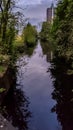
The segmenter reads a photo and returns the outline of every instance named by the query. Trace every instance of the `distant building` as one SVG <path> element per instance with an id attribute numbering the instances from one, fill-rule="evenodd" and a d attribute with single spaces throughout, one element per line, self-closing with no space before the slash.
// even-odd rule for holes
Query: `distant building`
<path id="1" fill-rule="evenodd" d="M 55 10 L 53 2 L 50 8 L 47 8 L 47 22 L 53 22 L 54 14 Z"/>

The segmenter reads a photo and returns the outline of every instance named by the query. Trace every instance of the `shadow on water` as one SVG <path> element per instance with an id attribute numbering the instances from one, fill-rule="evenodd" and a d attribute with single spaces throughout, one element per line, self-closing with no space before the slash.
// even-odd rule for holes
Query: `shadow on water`
<path id="1" fill-rule="evenodd" d="M 17 130 L 28 130 L 28 121 L 31 116 L 31 114 L 29 110 L 28 109 L 29 104 L 29 100 L 24 94 L 22 90 L 17 88 L 14 86 L 15 87 L 11 88 L 4 101 L 2 105 L 2 112 L 1 112 L 4 117 L 9 120 L 16 129 Z"/>
<path id="2" fill-rule="evenodd" d="M 55 58 L 53 62 L 52 68 L 51 69 L 52 75 L 53 75 L 55 79 L 53 85 L 54 83 L 54 90 L 52 94 L 52 98 L 57 102 L 55 106 L 53 107 L 51 111 L 54 112 L 58 113 L 57 114 L 57 118 L 60 123 L 61 123 L 62 129 L 63 130 L 73 130 L 73 75 L 68 75 L 66 74 L 67 68 L 68 67 L 66 63 L 65 64 L 65 59 L 61 59 L 63 58 L 59 59 L 59 58 L 57 59 Z"/>
<path id="3" fill-rule="evenodd" d="M 12 123 L 12 124 L 16 129 L 17 130 L 28 130 L 28 126 L 29 120 L 31 116 L 31 113 L 29 109 L 28 109 L 30 102 L 29 103 L 29 98 L 27 97 L 26 96 L 21 87 L 20 89 L 19 86 L 23 87 L 19 84 L 20 85 L 16 84 L 18 76 L 17 76 L 16 81 L 14 83 L 11 87 L 9 91 L 5 97 L 3 102 L 1 106 L 0 107 L 0 112 L 6 119 Z M 36 46 L 35 44 L 35 46 L 27 48 L 25 52 L 25 55 L 26 53 L 29 57 L 32 56 L 34 50 Z M 15 74 L 14 76 L 15 78 L 16 77 Z M 8 81 L 9 83 L 9 79 L 7 79 Z"/>
<path id="4" fill-rule="evenodd" d="M 36 48 L 37 43 L 36 42 L 34 46 L 26 47 L 25 48 L 25 54 L 29 56 L 29 57 L 32 56 L 33 53 L 35 48 Z"/>
<path id="5" fill-rule="evenodd" d="M 46 55 L 46 59 L 48 63 L 49 62 L 52 61 L 53 57 L 53 48 L 51 44 L 47 42 L 41 42 L 41 44 L 42 50 L 44 55 Z"/>
<path id="6" fill-rule="evenodd" d="M 56 106 L 55 104 L 51 110 L 52 114 L 53 112 L 57 114 L 57 119 L 60 123 L 62 127 L 62 130 L 73 130 L 73 75 L 68 75 L 67 72 L 69 68 L 70 64 L 69 62 L 67 65 L 65 58 L 54 57 L 53 52 L 51 56 L 51 52 L 54 50 L 50 47 L 50 44 L 48 43 L 41 43 L 42 48 L 43 52 L 43 54 L 46 54 L 47 55 L 47 59 L 46 60 L 50 62 L 51 62 L 51 66 L 50 71 L 52 75 L 52 76 L 54 79 L 53 83 L 54 91 L 52 93 L 52 100 L 53 98 L 56 102 Z"/>
<path id="7" fill-rule="evenodd" d="M 26 55 L 30 56 L 28 57 L 32 56 L 33 52 L 35 47 L 30 47 L 25 49 L 27 50 L 25 51 Z"/>

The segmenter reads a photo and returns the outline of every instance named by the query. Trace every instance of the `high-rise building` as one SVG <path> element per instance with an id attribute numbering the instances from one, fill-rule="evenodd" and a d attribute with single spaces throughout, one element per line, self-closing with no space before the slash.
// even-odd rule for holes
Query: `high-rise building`
<path id="1" fill-rule="evenodd" d="M 53 22 L 54 14 L 54 4 L 52 3 L 50 8 L 47 8 L 47 22 Z"/>

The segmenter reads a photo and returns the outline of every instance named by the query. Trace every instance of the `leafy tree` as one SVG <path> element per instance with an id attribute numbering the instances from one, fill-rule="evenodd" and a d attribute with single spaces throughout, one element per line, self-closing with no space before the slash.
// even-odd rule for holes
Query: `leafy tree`
<path id="1" fill-rule="evenodd" d="M 49 22 L 43 22 L 42 27 L 40 34 L 40 39 L 43 41 L 49 41 L 50 37 L 50 30 L 51 24 L 50 26 Z"/>
<path id="2" fill-rule="evenodd" d="M 71 0 L 60 0 L 57 7 L 56 11 L 56 15 L 52 28 L 53 39 L 54 39 L 56 45 L 56 49 L 58 56 L 61 56 L 66 58 L 67 62 L 71 62 L 71 68 L 73 64 L 73 1 Z"/>
<path id="3" fill-rule="evenodd" d="M 27 47 L 31 47 L 35 45 L 37 40 L 37 33 L 36 28 L 29 23 L 27 25 L 23 30 L 22 35 L 23 41 Z"/>
<path id="4" fill-rule="evenodd" d="M 2 58 L 2 62 L 3 61 L 5 61 L 6 64 L 6 60 L 7 62 L 7 64 L 9 64 L 8 60 L 7 60 L 4 59 L 9 59 L 10 61 L 11 57 L 10 59 L 11 56 L 10 56 L 12 52 L 12 41 L 13 43 L 15 32 L 14 34 L 15 30 L 15 19 L 14 15 L 12 11 L 12 8 L 14 4 L 14 1 L 12 0 L 0 0 L 0 60 L 1 58 L 1 57 L 6 57 L 4 58 Z M 7 55 L 9 55 L 9 57 L 10 58 L 5 58 L 7 57 L 8 57 Z M 0 63 L 2 64 L 3 62 Z"/>

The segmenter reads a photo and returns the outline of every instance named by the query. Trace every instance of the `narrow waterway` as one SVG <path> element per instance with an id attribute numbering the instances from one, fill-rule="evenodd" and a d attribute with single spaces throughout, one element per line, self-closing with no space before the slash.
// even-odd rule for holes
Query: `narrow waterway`
<path id="1" fill-rule="evenodd" d="M 73 75 L 69 75 L 65 74 L 66 69 L 66 65 L 64 59 L 60 59 L 60 60 L 56 58 L 55 61 L 53 60 L 52 64 L 51 61 L 53 58 L 53 54 L 49 44 L 45 43 L 40 43 L 40 41 L 38 41 L 37 45 L 34 50 L 32 56 L 24 55 L 19 58 L 18 59 L 16 65 L 17 65 L 16 84 L 14 84 L 13 88 L 12 86 L 4 101 L 2 105 L 1 114 L 7 119 L 8 119 L 15 128 L 15 130 L 73 130 Z"/>
<path id="2" fill-rule="evenodd" d="M 51 66 L 50 62 L 48 62 L 46 61 L 47 57 L 48 56 L 44 55 L 39 41 L 38 44 L 35 49 L 32 56 L 31 57 L 25 56 L 21 57 L 17 62 L 18 69 L 17 78 L 17 84 L 19 84 L 19 87 L 29 99 L 30 105 L 29 104 L 29 109 L 31 113 L 31 117 L 28 126 L 29 124 L 29 130 L 60 130 L 60 125 L 58 121 L 57 120 L 57 116 L 56 114 L 51 112 L 52 107 L 55 105 L 55 100 L 52 99 L 52 95 L 51 94 L 53 91 L 53 79 L 51 74 L 50 71 L 48 71 Z M 51 54 L 49 57 L 49 61 L 51 58 Z"/>

